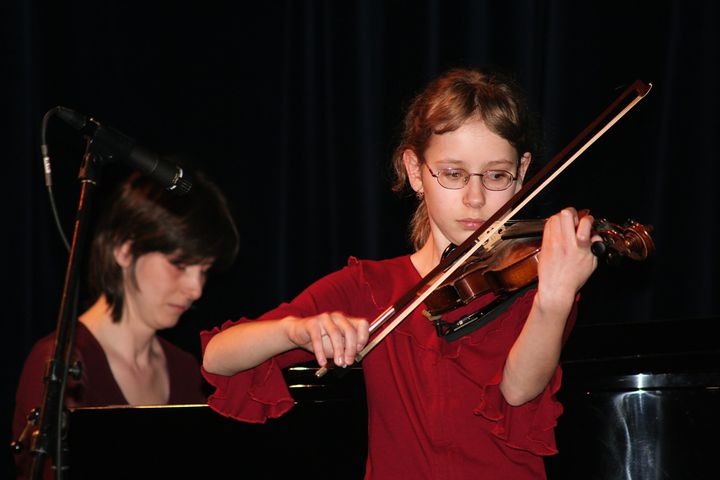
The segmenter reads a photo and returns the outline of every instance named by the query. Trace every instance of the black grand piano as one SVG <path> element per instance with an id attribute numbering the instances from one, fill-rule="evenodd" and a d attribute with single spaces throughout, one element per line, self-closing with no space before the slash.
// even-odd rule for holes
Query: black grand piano
<path id="1" fill-rule="evenodd" d="M 720 451 L 720 317 L 629 324 L 578 326 L 572 334 L 563 352 L 563 386 L 559 395 L 565 409 L 558 423 L 557 438 L 560 454 L 547 460 L 548 478 L 553 479 L 622 480 L 671 480 L 720 478 L 718 455 Z"/>
<path id="2" fill-rule="evenodd" d="M 367 421 L 362 370 L 354 367 L 343 379 L 333 379 L 325 384 L 315 381 L 314 368 L 298 367 L 285 372 L 297 404 L 281 418 L 268 420 L 265 424 L 244 423 L 221 416 L 205 405 L 187 405 L 136 407 L 85 407 L 72 409 L 69 416 L 69 480 L 96 479 L 110 480 L 114 479 L 217 478 L 249 479 L 328 478 L 363 479 L 367 447 Z"/>
<path id="3" fill-rule="evenodd" d="M 720 362 L 720 317 L 648 323 L 576 327 L 563 353 L 564 377 L 561 399 L 566 407 L 557 427 L 559 454 L 546 460 L 549 479 L 644 480 L 670 480 L 720 478 Z M 237 478 L 260 479 L 291 478 L 362 478 L 366 451 L 366 418 L 361 369 L 354 369 L 342 378 L 323 377 L 322 381 L 315 380 L 312 367 L 302 367 L 285 372 L 298 404 L 285 416 L 262 425 L 246 424 L 219 416 L 204 406 L 78 408 L 71 412 L 69 434 L 71 479 L 151 478 Z"/>

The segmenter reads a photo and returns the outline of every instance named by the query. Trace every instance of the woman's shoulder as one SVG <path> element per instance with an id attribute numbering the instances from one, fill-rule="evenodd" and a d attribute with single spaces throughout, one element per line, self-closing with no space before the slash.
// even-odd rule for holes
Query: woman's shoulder
<path id="1" fill-rule="evenodd" d="M 37 340 L 34 344 L 29 353 L 28 358 L 40 355 L 41 356 L 45 356 L 50 353 L 52 353 L 55 342 L 56 337 L 55 332 L 52 332 Z"/>
<path id="2" fill-rule="evenodd" d="M 54 331 L 36 341 L 31 350 L 27 358 L 28 361 L 41 359 L 43 362 L 50 358 L 54 352 L 56 340 L 56 332 Z M 95 351 L 99 350 L 102 351 L 100 345 L 90 331 L 80 322 L 78 322 L 73 341 L 74 350 L 83 352 L 89 349 Z"/>
<path id="3" fill-rule="evenodd" d="M 47 362 L 53 355 L 55 342 L 55 333 L 53 332 L 41 338 L 35 342 L 25 358 L 21 375 L 19 381 L 18 392 L 26 390 L 29 385 L 42 383 L 41 379 Z"/>

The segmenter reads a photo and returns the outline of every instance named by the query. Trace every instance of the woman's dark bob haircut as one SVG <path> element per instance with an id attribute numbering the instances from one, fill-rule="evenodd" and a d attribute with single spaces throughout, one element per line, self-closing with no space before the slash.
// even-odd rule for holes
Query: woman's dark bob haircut
<path id="1" fill-rule="evenodd" d="M 177 195 L 166 190 L 151 178 L 135 173 L 120 184 L 111 196 L 105 209 L 101 211 L 92 245 L 89 263 L 90 291 L 97 296 L 104 295 L 111 308 L 113 321 L 119 321 L 122 315 L 124 299 L 124 292 L 122 271 L 114 256 L 114 250 L 129 241 L 133 259 L 132 272 L 138 258 L 147 253 L 158 252 L 169 256 L 174 263 L 188 265 L 210 262 L 213 269 L 227 268 L 234 260 L 238 251 L 238 232 L 225 198 L 217 186 L 199 172 L 193 172 L 191 191 L 184 195 Z"/>

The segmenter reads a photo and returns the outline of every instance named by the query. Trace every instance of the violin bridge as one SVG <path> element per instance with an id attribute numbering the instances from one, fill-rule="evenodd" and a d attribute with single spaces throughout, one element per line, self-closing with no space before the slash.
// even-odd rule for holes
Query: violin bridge
<path id="1" fill-rule="evenodd" d="M 496 228 L 495 224 L 490 228 L 477 239 L 476 243 L 482 242 L 481 247 L 486 250 L 492 249 L 495 244 L 502 240 L 503 227 Z"/>

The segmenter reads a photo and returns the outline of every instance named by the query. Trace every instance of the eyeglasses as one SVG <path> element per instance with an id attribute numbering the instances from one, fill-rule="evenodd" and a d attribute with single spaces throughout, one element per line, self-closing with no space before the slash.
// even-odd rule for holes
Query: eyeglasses
<path id="1" fill-rule="evenodd" d="M 444 168 L 435 173 L 430 168 L 427 164 L 425 164 L 433 177 L 435 177 L 440 185 L 445 188 L 455 190 L 464 188 L 468 183 L 471 176 L 479 176 L 482 184 L 487 190 L 494 191 L 500 191 L 505 190 L 511 186 L 517 179 L 513 174 L 505 170 L 490 170 L 480 173 L 470 173 L 461 168 Z"/>

